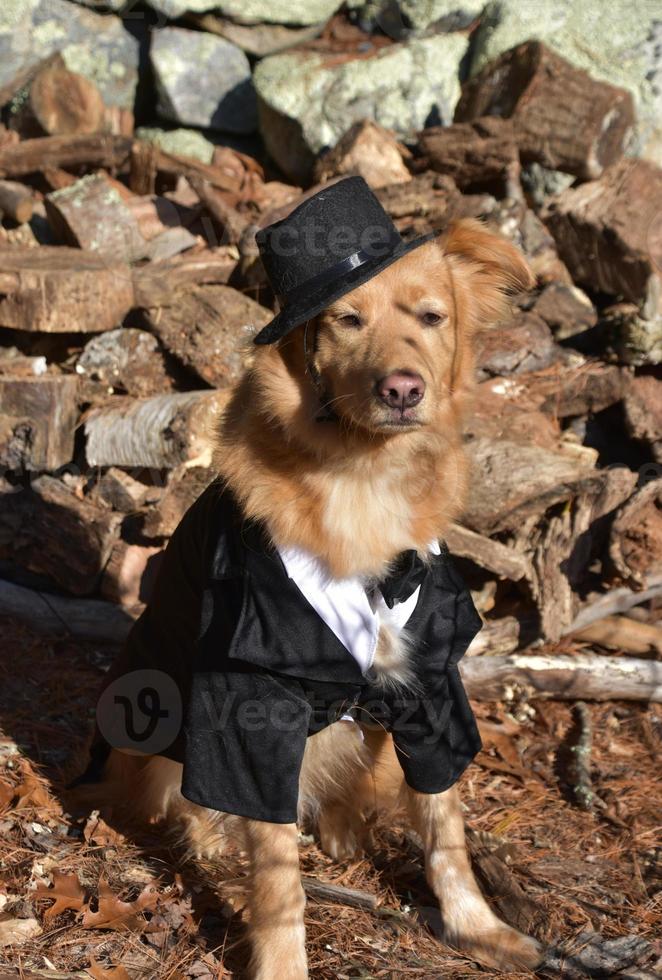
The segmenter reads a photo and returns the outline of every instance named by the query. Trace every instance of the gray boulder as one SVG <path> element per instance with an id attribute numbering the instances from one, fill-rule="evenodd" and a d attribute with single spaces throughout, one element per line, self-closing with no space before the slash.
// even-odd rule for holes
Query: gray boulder
<path id="1" fill-rule="evenodd" d="M 369 29 L 379 28 L 389 36 L 398 40 L 420 35 L 437 30 L 451 31 L 466 28 L 480 14 L 485 5 L 486 0 L 350 0 L 348 6 L 356 11 L 360 23 Z"/>
<path id="2" fill-rule="evenodd" d="M 198 131 L 184 128 L 179 128 L 172 130 L 166 130 L 156 127 L 139 127 L 135 134 L 138 139 L 154 144 L 166 152 L 198 160 L 206 164 L 211 164 L 214 152 L 215 145 Z"/>
<path id="3" fill-rule="evenodd" d="M 202 13 L 215 10 L 239 23 L 246 24 L 272 23 L 276 24 L 311 25 L 325 21 L 341 6 L 342 0 L 148 0 L 151 7 L 158 12 L 172 19 L 178 18 L 186 13 Z"/>
<path id="4" fill-rule="evenodd" d="M 459 67 L 467 47 L 467 38 L 458 34 L 447 34 L 390 46 L 371 58 L 347 61 L 339 65 L 329 66 L 325 57 L 319 53 L 295 51 L 266 58 L 255 69 L 254 82 L 258 96 L 260 128 L 268 151 L 286 175 L 298 183 L 307 179 L 315 157 L 323 148 L 334 146 L 352 124 L 362 119 L 371 119 L 405 139 L 428 124 L 451 122 L 460 91 Z"/>
<path id="5" fill-rule="evenodd" d="M 96 83 L 107 105 L 133 108 L 138 68 L 138 42 L 125 29 L 120 18 L 110 14 L 103 15 L 63 0 L 3 0 L 0 4 L 0 87 L 11 82 L 17 75 L 59 50 L 68 68 L 83 75 Z"/>
<path id="6" fill-rule="evenodd" d="M 633 150 L 662 166 L 662 6 L 653 0 L 581 0 L 540 0 L 523 4 L 520 0 L 496 0 L 487 5 L 474 39 L 471 73 L 475 73 L 504 51 L 526 40 L 542 40 L 558 53 L 596 78 L 630 90 L 635 98 L 639 121 Z"/>
<path id="7" fill-rule="evenodd" d="M 256 104 L 249 63 L 245 53 L 223 38 L 200 32 L 170 27 L 153 32 L 150 55 L 158 92 L 157 108 L 161 117 L 186 126 L 195 126 L 238 133 L 248 133 L 255 130 L 257 123 Z"/>

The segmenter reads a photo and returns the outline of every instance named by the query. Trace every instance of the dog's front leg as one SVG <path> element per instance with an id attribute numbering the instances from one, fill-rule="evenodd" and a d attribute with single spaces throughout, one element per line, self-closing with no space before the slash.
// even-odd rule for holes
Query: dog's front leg
<path id="1" fill-rule="evenodd" d="M 252 945 L 251 980 L 305 980 L 308 976 L 305 942 L 304 912 L 305 898 L 300 876 L 297 829 L 295 824 L 277 824 L 247 819 L 245 825 L 251 868 L 251 883 L 249 900 L 250 920 L 250 936 Z"/>
<path id="2" fill-rule="evenodd" d="M 427 879 L 440 903 L 445 936 L 450 944 L 464 951 L 486 965 L 500 969 L 532 968 L 541 960 L 541 951 L 537 942 L 500 921 L 492 911 L 481 893 L 472 871 L 465 841 L 464 823 L 458 791 L 455 787 L 438 794 L 421 794 L 407 787 L 409 809 L 413 825 L 423 841 Z"/>

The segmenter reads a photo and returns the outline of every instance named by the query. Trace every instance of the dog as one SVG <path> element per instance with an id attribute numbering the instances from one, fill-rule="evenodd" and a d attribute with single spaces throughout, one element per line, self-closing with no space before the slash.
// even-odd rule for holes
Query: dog
<path id="1" fill-rule="evenodd" d="M 462 423 L 474 387 L 473 335 L 504 314 L 507 293 L 532 286 L 531 273 L 519 250 L 472 219 L 455 221 L 444 235 L 426 240 L 383 263 L 355 287 L 350 279 L 339 296 L 331 276 L 321 308 L 270 343 L 254 346 L 246 371 L 234 390 L 214 438 L 214 465 L 223 487 L 231 491 L 242 517 L 258 523 L 281 554 L 312 555 L 334 581 L 379 582 L 402 552 L 426 555 L 431 541 L 442 539 L 448 523 L 461 513 L 468 470 L 462 448 Z M 401 756 L 388 729 L 343 715 L 307 738 L 298 779 L 297 819 L 270 820 L 200 805 L 194 792 L 182 793 L 183 764 L 162 754 L 135 755 L 113 748 L 102 762 L 102 784 L 94 789 L 135 818 L 176 825 L 195 855 L 213 858 L 238 841 L 248 850 L 252 871 L 249 901 L 253 980 L 303 980 L 308 976 L 304 924 L 304 896 L 298 864 L 297 824 L 315 826 L 321 848 L 335 860 L 347 860 L 367 846 L 367 818 L 407 818 L 423 842 L 427 880 L 440 905 L 446 940 L 483 964 L 504 971 L 535 967 L 542 957 L 538 943 L 497 919 L 479 890 L 467 854 L 460 800 L 455 784 L 439 792 L 416 790 L 404 779 Z M 414 640 L 383 605 L 371 674 L 377 688 L 407 691 L 417 683 L 412 669 Z M 215 784 L 224 779 L 222 769 L 209 777 Z M 217 581 L 222 604 L 224 580 Z"/>

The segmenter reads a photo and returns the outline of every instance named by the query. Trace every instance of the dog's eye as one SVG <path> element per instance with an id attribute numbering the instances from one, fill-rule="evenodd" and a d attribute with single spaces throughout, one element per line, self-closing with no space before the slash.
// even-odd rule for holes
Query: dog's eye
<path id="1" fill-rule="evenodd" d="M 447 319 L 447 316 L 433 311 L 428 311 L 422 314 L 421 318 L 424 324 L 428 326 L 435 326 L 439 325 Z"/>
<path id="2" fill-rule="evenodd" d="M 351 314 L 347 313 L 337 318 L 338 323 L 343 326 L 352 328 L 356 328 L 361 326 L 361 321 L 360 317 L 356 314 Z"/>

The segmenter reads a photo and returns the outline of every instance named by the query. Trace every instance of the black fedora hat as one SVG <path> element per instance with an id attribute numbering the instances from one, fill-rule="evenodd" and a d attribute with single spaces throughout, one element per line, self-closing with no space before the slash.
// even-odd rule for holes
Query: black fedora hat
<path id="1" fill-rule="evenodd" d="M 280 312 L 254 337 L 255 344 L 271 344 L 319 313 L 332 302 L 356 288 L 408 253 L 436 236 L 437 231 L 405 243 L 392 221 L 362 177 L 348 177 L 330 185 L 304 201 L 285 218 L 256 232 L 256 240 L 266 273 L 281 306 Z"/>

